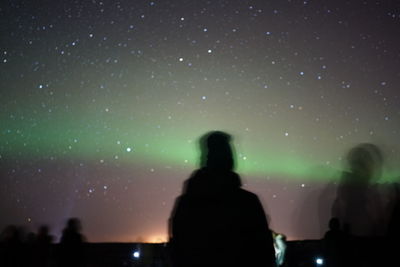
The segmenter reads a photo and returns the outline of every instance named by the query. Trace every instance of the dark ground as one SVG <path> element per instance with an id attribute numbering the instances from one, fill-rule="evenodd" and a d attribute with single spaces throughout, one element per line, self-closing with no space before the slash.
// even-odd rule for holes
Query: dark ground
<path id="1" fill-rule="evenodd" d="M 130 243 L 86 243 L 84 246 L 84 264 L 80 266 L 91 267 L 170 267 L 168 260 L 168 248 L 166 244 L 152 244 Z M 320 240 L 308 240 L 306 241 L 289 241 L 287 245 L 287 250 L 285 267 L 310 266 L 318 266 L 315 259 L 321 256 L 320 249 Z M 40 266 L 45 267 L 42 262 L 40 265 L 32 264 L 32 258 L 35 258 L 34 252 L 30 246 L 25 244 L 15 248 L 17 253 L 11 253 L 3 247 L 0 247 L 2 259 L 1 266 Z M 60 248 L 59 244 L 55 244 L 50 247 L 48 260 L 46 266 L 58 267 L 60 261 L 58 252 Z M 140 252 L 139 258 L 134 257 L 134 252 Z M 11 261 L 14 263 L 9 263 L 12 256 Z"/>

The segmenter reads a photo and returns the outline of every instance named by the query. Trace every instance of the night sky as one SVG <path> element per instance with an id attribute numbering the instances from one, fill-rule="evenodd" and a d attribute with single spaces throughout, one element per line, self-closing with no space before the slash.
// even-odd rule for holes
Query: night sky
<path id="1" fill-rule="evenodd" d="M 358 143 L 369 142 L 379 145 L 385 155 L 385 171 L 380 182 L 393 182 L 399 177 L 400 95 L 400 1 L 314 1 L 276 0 L 272 1 L 218 0 L 114 1 L 108 0 L 66 1 L 26 1 L 9 0 L 1 4 L 0 13 L 0 229 L 12 223 L 34 230 L 43 223 L 48 224 L 57 240 L 67 218 L 74 216 L 82 219 L 83 233 L 90 242 L 140 241 L 159 242 L 167 240 L 167 221 L 175 199 L 181 193 L 182 183 L 199 164 L 198 137 L 211 130 L 223 130 L 233 135 L 236 154 L 237 171 L 243 179 L 244 187 L 258 194 L 269 217 L 272 229 L 287 235 L 288 239 L 319 238 L 326 229 L 336 185 L 345 164 L 346 152 Z"/>

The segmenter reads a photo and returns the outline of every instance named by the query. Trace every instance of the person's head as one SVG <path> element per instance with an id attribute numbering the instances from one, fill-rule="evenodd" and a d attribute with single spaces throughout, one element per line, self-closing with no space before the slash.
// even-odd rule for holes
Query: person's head
<path id="1" fill-rule="evenodd" d="M 9 225 L 5 227 L 1 234 L 1 241 L 7 241 L 15 239 L 19 237 L 18 230 L 18 228 L 14 225 Z"/>
<path id="2" fill-rule="evenodd" d="M 334 217 L 330 219 L 329 224 L 329 228 L 330 230 L 334 230 L 335 231 L 340 230 L 340 222 L 338 218 Z"/>
<path id="3" fill-rule="evenodd" d="M 213 169 L 226 170 L 232 170 L 234 167 L 233 151 L 230 143 L 232 138 L 229 134 L 221 131 L 214 131 L 207 133 L 200 138 L 201 160 L 201 167 L 208 167 Z"/>
<path id="4" fill-rule="evenodd" d="M 351 149 L 347 156 L 347 161 L 351 172 L 360 176 L 368 180 L 379 177 L 380 175 L 383 162 L 383 156 L 381 151 L 376 145 L 368 143 L 363 143 L 365 144 L 360 144 L 355 147 Z"/>
<path id="5" fill-rule="evenodd" d="M 38 235 L 43 236 L 47 236 L 49 233 L 49 227 L 46 225 L 41 225 L 38 230 Z"/>
<path id="6" fill-rule="evenodd" d="M 77 218 L 70 218 L 69 220 L 68 218 L 67 225 L 67 229 L 68 229 L 74 232 L 79 232 L 81 229 L 81 224 L 79 219 Z"/>

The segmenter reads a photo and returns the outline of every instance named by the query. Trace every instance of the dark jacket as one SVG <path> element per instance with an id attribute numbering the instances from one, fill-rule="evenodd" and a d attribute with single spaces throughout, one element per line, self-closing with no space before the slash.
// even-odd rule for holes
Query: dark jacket
<path id="1" fill-rule="evenodd" d="M 239 176 L 233 172 L 204 168 L 197 171 L 185 183 L 184 193 L 176 201 L 170 224 L 173 267 L 216 266 L 274 266 L 275 258 L 272 236 L 263 208 L 257 196 L 252 193 L 240 188 L 241 184 Z"/>

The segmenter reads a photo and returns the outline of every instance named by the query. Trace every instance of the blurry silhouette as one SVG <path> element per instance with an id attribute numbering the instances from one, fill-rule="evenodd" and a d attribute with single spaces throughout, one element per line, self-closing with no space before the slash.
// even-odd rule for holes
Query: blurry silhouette
<path id="1" fill-rule="evenodd" d="M 320 239 L 326 231 L 326 225 L 330 217 L 330 212 L 327 218 L 327 212 L 322 212 L 331 209 L 334 196 L 328 194 L 322 186 L 316 184 L 312 186 L 305 186 L 299 193 L 297 201 L 296 200 L 297 205 L 296 209 L 292 213 L 292 228 L 295 229 L 297 238 L 302 239 Z M 323 228 L 321 225 L 322 221 L 325 225 Z M 320 230 L 324 228 L 324 232 Z"/>
<path id="2" fill-rule="evenodd" d="M 27 245 L 31 245 L 33 246 L 36 242 L 36 234 L 33 232 L 29 232 L 26 237 L 26 243 Z"/>
<path id="3" fill-rule="evenodd" d="M 341 266 L 347 266 L 345 261 L 346 257 L 345 252 L 346 254 L 348 243 L 347 236 L 341 228 L 339 219 L 334 217 L 330 219 L 329 224 L 329 230 L 325 234 L 323 241 L 323 249 L 326 261 L 326 266 L 332 267 Z"/>
<path id="4" fill-rule="evenodd" d="M 336 197 L 336 186 L 332 181 L 340 174 L 330 166 L 318 165 L 314 165 L 305 172 L 305 176 L 317 178 L 317 179 L 325 182 L 321 183 L 305 183 L 301 190 L 298 190 L 295 195 L 292 195 L 291 198 L 296 199 L 296 207 L 291 214 L 291 227 L 294 233 L 288 235 L 293 235 L 300 240 L 303 239 L 321 239 L 328 229 L 328 222 L 332 216 L 331 215 L 331 211 L 333 203 Z"/>
<path id="5" fill-rule="evenodd" d="M 337 196 L 332 209 L 332 215 L 340 220 L 343 224 L 343 228 L 350 236 L 349 240 L 352 253 L 346 256 L 346 262 L 353 266 L 379 266 L 379 258 L 383 247 L 380 243 L 386 232 L 387 220 L 387 215 L 382 200 L 377 182 L 381 176 L 383 161 L 383 156 L 381 150 L 375 145 L 366 143 L 358 145 L 350 150 L 347 156 L 348 171 L 343 173 L 340 183 L 337 190 Z"/>
<path id="6" fill-rule="evenodd" d="M 324 234 L 330 229 L 330 224 L 326 224 L 328 223 L 332 217 L 332 213 L 331 210 L 336 197 L 337 189 L 337 185 L 335 182 L 331 181 L 329 183 L 324 186 L 324 188 L 320 191 L 320 195 L 317 200 L 318 204 L 318 216 L 320 233 L 320 237 L 325 235 Z"/>
<path id="7" fill-rule="evenodd" d="M 393 185 L 394 195 L 392 201 L 390 204 L 391 207 L 390 212 L 391 212 L 390 217 L 386 241 L 386 252 L 388 256 L 387 258 L 387 262 L 393 263 L 393 266 L 400 266 L 400 259 L 398 256 L 398 251 L 400 239 L 400 186 L 397 182 Z"/>
<path id="8" fill-rule="evenodd" d="M 201 160 L 201 169 L 195 171 L 185 183 L 182 195 L 177 198 L 170 220 L 170 240 L 172 261 L 175 267 L 210 266 L 275 266 L 275 259 L 272 235 L 262 205 L 256 195 L 241 188 L 240 177 L 233 171 L 234 163 L 233 153 L 230 143 L 231 138 L 228 134 L 221 132 L 212 132 L 203 136 L 200 141 L 202 155 Z"/>
<path id="9" fill-rule="evenodd" d="M 283 266 L 285 262 L 286 248 L 287 248 L 286 241 L 286 236 L 282 234 L 273 232 L 272 231 L 273 235 L 274 246 L 275 252 L 276 262 L 276 266 Z"/>
<path id="10" fill-rule="evenodd" d="M 53 239 L 53 238 L 49 233 L 49 227 L 46 225 L 42 225 L 41 227 L 40 225 L 38 232 L 36 240 L 37 244 L 42 245 L 42 244 L 47 246 L 48 245 L 52 243 Z"/>
<path id="11" fill-rule="evenodd" d="M 15 267 L 24 266 L 24 262 L 20 256 L 20 251 L 21 253 L 23 245 L 22 238 L 22 231 L 17 226 L 13 225 L 9 225 L 2 231 L 1 236 L 2 253 L 0 262 L 1 266 L 8 267 Z"/>
<path id="12" fill-rule="evenodd" d="M 60 266 L 84 266 L 85 255 L 84 250 L 84 244 L 85 240 L 84 236 L 80 232 L 81 228 L 81 224 L 79 219 L 75 218 L 70 218 L 67 223 L 66 227 L 63 231 L 60 243 L 59 262 Z"/>
<path id="13" fill-rule="evenodd" d="M 51 250 L 51 246 L 53 239 L 53 238 L 49 233 L 49 227 L 45 225 L 43 225 L 39 227 L 38 233 L 36 237 L 35 248 L 35 266 L 41 266 L 45 267 L 50 265 Z"/>
<path id="14" fill-rule="evenodd" d="M 384 211 L 377 188 L 376 182 L 380 178 L 383 160 L 383 156 L 378 147 L 372 144 L 361 144 L 351 149 L 347 157 L 349 172 L 344 172 L 341 179 L 337 192 L 337 197 L 334 203 L 333 210 L 333 216 L 339 218 L 339 220 L 349 227 L 349 233 L 356 236 L 376 236 L 383 235 L 385 231 L 383 228 L 384 223 L 382 220 Z"/>
<path id="15" fill-rule="evenodd" d="M 24 241 L 25 241 L 23 246 L 25 251 L 24 254 L 25 254 L 24 259 L 26 263 L 27 261 L 30 265 L 34 266 L 36 266 L 38 265 L 35 265 L 36 259 L 36 234 L 33 232 L 28 232 Z"/>

